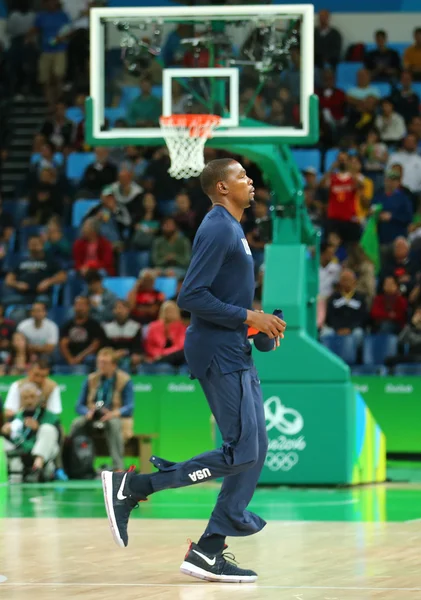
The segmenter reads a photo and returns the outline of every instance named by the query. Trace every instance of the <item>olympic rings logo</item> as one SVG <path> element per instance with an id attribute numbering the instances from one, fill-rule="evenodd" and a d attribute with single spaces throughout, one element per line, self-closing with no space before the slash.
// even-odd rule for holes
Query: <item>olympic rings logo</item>
<path id="1" fill-rule="evenodd" d="M 286 453 L 282 452 L 268 452 L 266 457 L 265 464 L 269 470 L 275 472 L 280 470 L 284 471 L 288 471 L 292 469 L 299 461 L 299 457 L 297 453 L 293 452 Z"/>
<path id="2" fill-rule="evenodd" d="M 301 414 L 294 409 L 288 408 L 282 405 L 280 398 L 273 396 L 264 402 L 264 407 L 267 431 L 270 431 L 275 428 L 280 432 L 287 435 L 295 435 L 301 431 L 304 425 L 304 420 Z"/>

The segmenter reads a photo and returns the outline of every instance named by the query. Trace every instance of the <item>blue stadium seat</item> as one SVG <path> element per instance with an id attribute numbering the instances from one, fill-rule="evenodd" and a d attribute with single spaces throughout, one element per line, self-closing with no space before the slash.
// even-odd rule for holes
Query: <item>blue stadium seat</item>
<path id="1" fill-rule="evenodd" d="M 421 82 L 413 82 L 412 87 L 415 93 L 421 98 Z"/>
<path id="2" fill-rule="evenodd" d="M 382 375 L 387 375 L 387 369 L 385 366 L 373 365 L 354 365 L 351 369 L 352 375 L 356 376 L 377 375 L 377 376 Z"/>
<path id="3" fill-rule="evenodd" d="M 391 93 L 391 84 L 387 82 L 373 82 L 373 84 L 372 85 L 378 89 L 380 93 L 382 98 L 389 97 Z"/>
<path id="4" fill-rule="evenodd" d="M 338 88 L 343 89 L 348 89 L 352 86 L 356 86 L 357 74 L 358 70 L 364 67 L 364 64 L 359 62 L 341 62 L 337 64 L 336 77 L 336 84 Z"/>
<path id="5" fill-rule="evenodd" d="M 292 150 L 292 154 L 297 166 L 301 171 L 308 167 L 314 167 L 318 173 L 321 171 L 321 157 L 319 149 L 296 149 Z"/>
<path id="6" fill-rule="evenodd" d="M 387 357 L 395 355 L 397 353 L 398 339 L 396 335 L 390 334 L 375 334 L 371 335 L 365 335 L 363 343 L 363 364 L 373 366 L 383 365 Z"/>
<path id="7" fill-rule="evenodd" d="M 126 109 L 133 101 L 135 99 L 140 96 L 141 92 L 140 88 L 137 86 L 123 86 L 121 95 L 120 104 L 120 108 Z M 162 89 L 162 85 L 153 85 L 152 88 L 152 95 L 161 98 L 163 93 Z"/>
<path id="8" fill-rule="evenodd" d="M 52 367 L 52 374 L 57 375 L 87 375 L 89 372 L 89 368 L 85 365 L 78 365 L 74 366 L 68 365 L 56 365 Z"/>
<path id="9" fill-rule="evenodd" d="M 60 327 L 68 320 L 70 311 L 69 307 L 60 306 L 56 306 L 51 308 L 48 312 L 48 318 L 54 322 Z"/>
<path id="10" fill-rule="evenodd" d="M 84 292 L 85 286 L 84 280 L 80 277 L 76 271 L 70 270 L 68 273 L 68 277 L 67 281 L 64 285 L 63 294 L 63 305 L 67 308 L 71 307 L 76 296 Z"/>
<path id="11" fill-rule="evenodd" d="M 77 201 L 73 204 L 72 211 L 72 219 L 71 223 L 73 228 L 79 228 L 84 218 L 89 211 L 95 206 L 99 203 L 99 200 L 86 200 L 82 199 Z"/>
<path id="12" fill-rule="evenodd" d="M 164 294 L 166 299 L 170 299 L 175 297 L 177 292 L 177 279 L 174 277 L 157 277 L 155 281 L 155 290 L 160 292 Z"/>
<path id="13" fill-rule="evenodd" d="M 357 353 L 357 345 L 354 336 L 350 335 L 339 335 L 334 334 L 330 335 L 321 336 L 321 343 L 332 352 L 337 355 L 349 365 L 353 365 L 356 363 Z"/>
<path id="14" fill-rule="evenodd" d="M 327 151 L 325 155 L 325 159 L 324 170 L 327 171 L 331 168 L 332 164 L 337 160 L 338 152 L 339 154 L 339 149 L 335 148 L 332 148 Z"/>
<path id="15" fill-rule="evenodd" d="M 57 165 L 62 166 L 64 163 L 64 156 L 61 152 L 56 152 L 53 156 L 53 160 Z M 40 153 L 34 153 L 31 155 L 30 164 L 33 166 L 37 164 L 42 158 L 42 157 Z"/>
<path id="16" fill-rule="evenodd" d="M 12 216 L 15 227 L 19 226 L 23 219 L 26 217 L 27 213 L 28 204 L 26 201 L 14 200 L 4 200 L 3 205 L 4 212 L 9 214 Z"/>
<path id="17" fill-rule="evenodd" d="M 136 282 L 136 277 L 105 277 L 102 282 L 104 287 L 115 294 L 118 298 L 123 299 L 127 299 L 128 293 L 133 287 Z"/>
<path id="18" fill-rule="evenodd" d="M 144 364 L 137 367 L 137 374 L 142 375 L 173 375 L 177 374 L 176 368 L 168 364 L 163 363 L 153 364 Z"/>
<path id="19" fill-rule="evenodd" d="M 71 121 L 76 124 L 78 124 L 83 121 L 85 117 L 83 112 L 81 108 L 79 107 L 69 107 L 66 111 L 66 117 Z"/>
<path id="20" fill-rule="evenodd" d="M 419 376 L 421 375 L 421 364 L 419 363 L 404 363 L 396 365 L 395 370 L 395 375 L 399 375 L 406 376 L 408 375 Z"/>
<path id="21" fill-rule="evenodd" d="M 67 161 L 66 170 L 66 175 L 71 182 L 75 183 L 79 182 L 82 178 L 87 167 L 94 162 L 95 158 L 95 153 L 84 153 L 72 152 L 68 157 Z"/>
<path id="22" fill-rule="evenodd" d="M 114 127 L 116 120 L 121 119 L 125 119 L 126 115 L 126 111 L 125 108 L 121 107 L 116 107 L 114 108 L 105 108 L 105 117 L 108 121 L 111 128 Z"/>
<path id="23" fill-rule="evenodd" d="M 126 277 L 133 277 L 138 278 L 139 273 L 142 269 L 150 267 L 151 261 L 151 253 L 148 251 L 128 251 L 120 253 L 119 264 L 119 275 Z"/>

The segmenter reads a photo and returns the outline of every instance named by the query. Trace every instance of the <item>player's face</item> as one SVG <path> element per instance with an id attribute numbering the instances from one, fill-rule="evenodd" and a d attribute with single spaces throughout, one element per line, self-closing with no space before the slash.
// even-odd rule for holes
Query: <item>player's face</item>
<path id="1" fill-rule="evenodd" d="M 227 182 L 229 186 L 229 190 L 233 201 L 241 208 L 245 208 L 249 207 L 251 202 L 254 198 L 254 193 L 253 180 L 248 177 L 246 171 L 242 165 L 238 162 L 234 162 L 229 166 L 228 171 Z"/>

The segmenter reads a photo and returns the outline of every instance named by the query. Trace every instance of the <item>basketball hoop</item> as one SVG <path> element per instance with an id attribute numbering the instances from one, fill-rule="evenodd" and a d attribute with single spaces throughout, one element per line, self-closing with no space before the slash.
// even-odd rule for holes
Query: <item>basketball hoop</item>
<path id="1" fill-rule="evenodd" d="M 169 151 L 171 162 L 171 166 L 168 172 L 173 177 L 177 179 L 189 178 L 200 175 L 204 167 L 204 147 L 206 142 L 212 135 L 213 131 L 220 123 L 221 117 L 215 115 L 203 114 L 180 114 L 160 117 L 160 126 Z"/>

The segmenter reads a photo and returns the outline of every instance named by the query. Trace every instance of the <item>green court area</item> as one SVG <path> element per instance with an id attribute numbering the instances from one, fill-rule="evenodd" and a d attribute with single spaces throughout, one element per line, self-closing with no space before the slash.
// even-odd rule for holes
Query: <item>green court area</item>
<path id="1" fill-rule="evenodd" d="M 250 507 L 267 520 L 299 522 L 304 521 L 402 522 L 421 519 L 421 485 L 393 483 L 342 489 L 312 489 L 275 487 L 258 489 Z M 100 481 L 37 484 L 16 484 L 0 487 L 0 518 L 106 518 Z M 133 518 L 148 519 L 207 519 L 212 511 L 219 488 L 218 484 L 202 484 L 190 488 L 166 491 L 153 496 L 132 513 Z"/>

